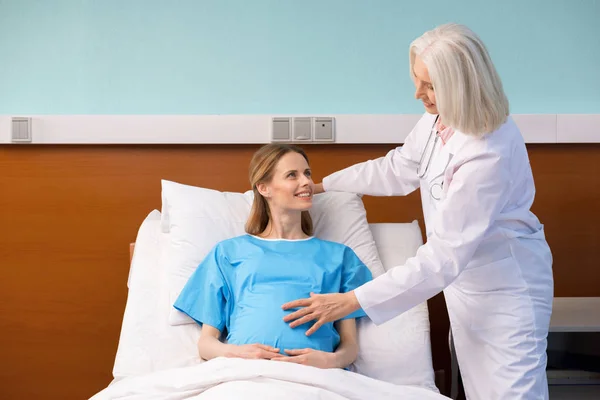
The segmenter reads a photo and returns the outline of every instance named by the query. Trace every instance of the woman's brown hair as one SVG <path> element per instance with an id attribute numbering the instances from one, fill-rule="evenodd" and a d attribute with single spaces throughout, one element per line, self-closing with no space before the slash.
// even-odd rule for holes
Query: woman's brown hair
<path id="1" fill-rule="evenodd" d="M 277 164 L 284 155 L 291 152 L 295 152 L 303 156 L 308 164 L 309 160 L 305 152 L 300 148 L 292 145 L 284 144 L 269 144 L 260 148 L 254 155 L 251 161 L 249 169 L 249 179 L 254 194 L 254 198 L 250 214 L 245 226 L 246 232 L 252 235 L 258 235 L 264 232 L 271 217 L 269 206 L 265 198 L 259 192 L 257 186 L 261 183 L 267 183 L 271 181 Z M 310 237 L 313 233 L 313 226 L 312 219 L 308 211 L 302 211 L 301 216 L 301 227 L 303 232 Z"/>

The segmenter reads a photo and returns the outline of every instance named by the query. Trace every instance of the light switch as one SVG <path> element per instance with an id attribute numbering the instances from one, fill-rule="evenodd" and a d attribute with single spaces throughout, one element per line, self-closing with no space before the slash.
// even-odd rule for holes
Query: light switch
<path id="1" fill-rule="evenodd" d="M 293 120 L 293 141 L 312 141 L 312 125 L 310 117 L 294 117 Z"/>
<path id="2" fill-rule="evenodd" d="M 21 117 L 12 117 L 12 124 L 11 141 L 19 143 L 20 142 L 32 142 L 31 125 L 31 118 Z"/>
<path id="3" fill-rule="evenodd" d="M 282 141 L 291 141 L 292 136 L 291 133 L 291 122 L 289 117 L 276 117 L 272 119 L 272 133 L 271 137 L 273 142 Z"/>
<path id="4" fill-rule="evenodd" d="M 316 117 L 314 120 L 314 141 L 323 141 L 334 142 L 334 117 Z"/>
<path id="5" fill-rule="evenodd" d="M 18 124 L 18 128 L 17 132 L 18 134 L 17 138 L 23 140 L 27 139 L 29 135 L 28 134 L 28 123 L 25 121 L 20 121 L 16 124 Z"/>

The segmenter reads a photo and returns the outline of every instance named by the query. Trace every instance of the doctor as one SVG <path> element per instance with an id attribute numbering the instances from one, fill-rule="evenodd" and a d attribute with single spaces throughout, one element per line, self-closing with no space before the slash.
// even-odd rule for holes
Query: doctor
<path id="1" fill-rule="evenodd" d="M 407 137 L 404 145 L 377 159 L 354 165 L 324 178 L 317 191 L 345 191 L 377 196 L 402 196 L 420 187 L 428 241 L 406 263 L 350 292 L 343 294 L 317 294 L 282 305 L 283 309 L 300 308 L 283 318 L 292 327 L 312 321 L 314 325 L 306 334 L 312 334 L 324 323 L 334 321 L 362 308 L 375 324 L 381 324 L 423 302 L 443 290 L 447 305 L 459 364 L 467 398 L 476 400 L 511 399 L 547 399 L 546 350 L 553 295 L 552 256 L 544 235 L 543 226 L 530 210 L 535 194 L 534 183 L 524 140 L 509 113 L 509 105 L 499 77 L 484 45 L 474 33 L 464 26 L 448 23 L 425 33 L 411 44 L 409 54 L 410 72 L 416 86 L 415 97 L 423 102 L 426 112 Z"/>

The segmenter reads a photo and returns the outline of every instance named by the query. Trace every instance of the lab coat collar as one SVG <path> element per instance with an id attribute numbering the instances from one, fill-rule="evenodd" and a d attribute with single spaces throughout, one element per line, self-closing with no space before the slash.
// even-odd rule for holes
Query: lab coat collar
<path id="1" fill-rule="evenodd" d="M 429 182 L 434 181 L 444 174 L 447 168 L 454 156 L 463 146 L 466 142 L 474 138 L 459 131 L 455 131 L 446 144 L 439 149 L 437 154 L 434 159 L 431 171 L 426 178 Z"/>
<path id="2" fill-rule="evenodd" d="M 475 138 L 471 135 L 468 135 L 458 130 L 454 130 L 454 132 L 447 141 L 442 148 L 442 151 L 440 152 L 441 158 L 445 158 L 445 154 L 448 153 L 454 155 L 464 144 L 464 143 Z M 430 119 L 430 123 L 433 124 L 436 120 L 438 116 L 437 114 L 428 114 Z"/>
<path id="3" fill-rule="evenodd" d="M 446 144 L 442 147 L 442 151 L 444 151 L 450 154 L 455 155 L 468 141 L 476 139 L 474 136 L 465 134 L 457 130 L 456 130 L 452 136 L 449 139 Z"/>

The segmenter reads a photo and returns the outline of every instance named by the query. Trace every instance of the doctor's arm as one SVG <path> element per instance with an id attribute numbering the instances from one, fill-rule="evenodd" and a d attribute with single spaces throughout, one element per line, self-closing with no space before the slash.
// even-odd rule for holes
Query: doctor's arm
<path id="1" fill-rule="evenodd" d="M 508 202 L 511 177 L 507 161 L 499 156 L 490 152 L 484 152 L 472 157 L 457 168 L 448 187 L 446 199 L 440 204 L 436 218 L 433 222 L 432 233 L 425 244 L 419 248 L 416 255 L 406 261 L 405 265 L 393 268 L 385 274 L 355 290 L 355 295 L 362 308 L 376 324 L 380 324 L 406 311 L 439 293 L 454 281 L 467 265 L 485 236 L 490 225 L 492 225 Z"/>
<path id="2" fill-rule="evenodd" d="M 311 294 L 310 298 L 294 300 L 283 305 L 282 309 L 301 308 L 283 318 L 291 327 L 314 320 L 316 321 L 307 334 L 312 334 L 325 323 L 337 320 L 361 308 L 375 324 L 381 324 L 423 302 L 437 294 L 453 282 L 467 265 L 485 236 L 489 226 L 493 224 L 508 201 L 511 177 L 508 165 L 501 157 L 492 153 L 481 153 L 464 162 L 455 172 L 445 199 L 441 204 L 433 224 L 433 231 L 425 244 L 419 248 L 416 255 L 406 261 L 405 265 L 392 268 L 386 273 L 349 292 L 330 294 Z"/>
<path id="3" fill-rule="evenodd" d="M 397 196 L 410 194 L 420 186 L 420 180 L 417 174 L 417 168 L 421 156 L 417 144 L 417 134 L 423 134 L 423 127 L 427 126 L 429 119 L 423 118 L 408 136 L 403 146 L 399 147 L 388 152 L 385 156 L 354 165 L 334 173 L 324 178 L 322 184 L 322 190 L 327 191 L 338 191 L 363 194 L 375 196 Z"/>

